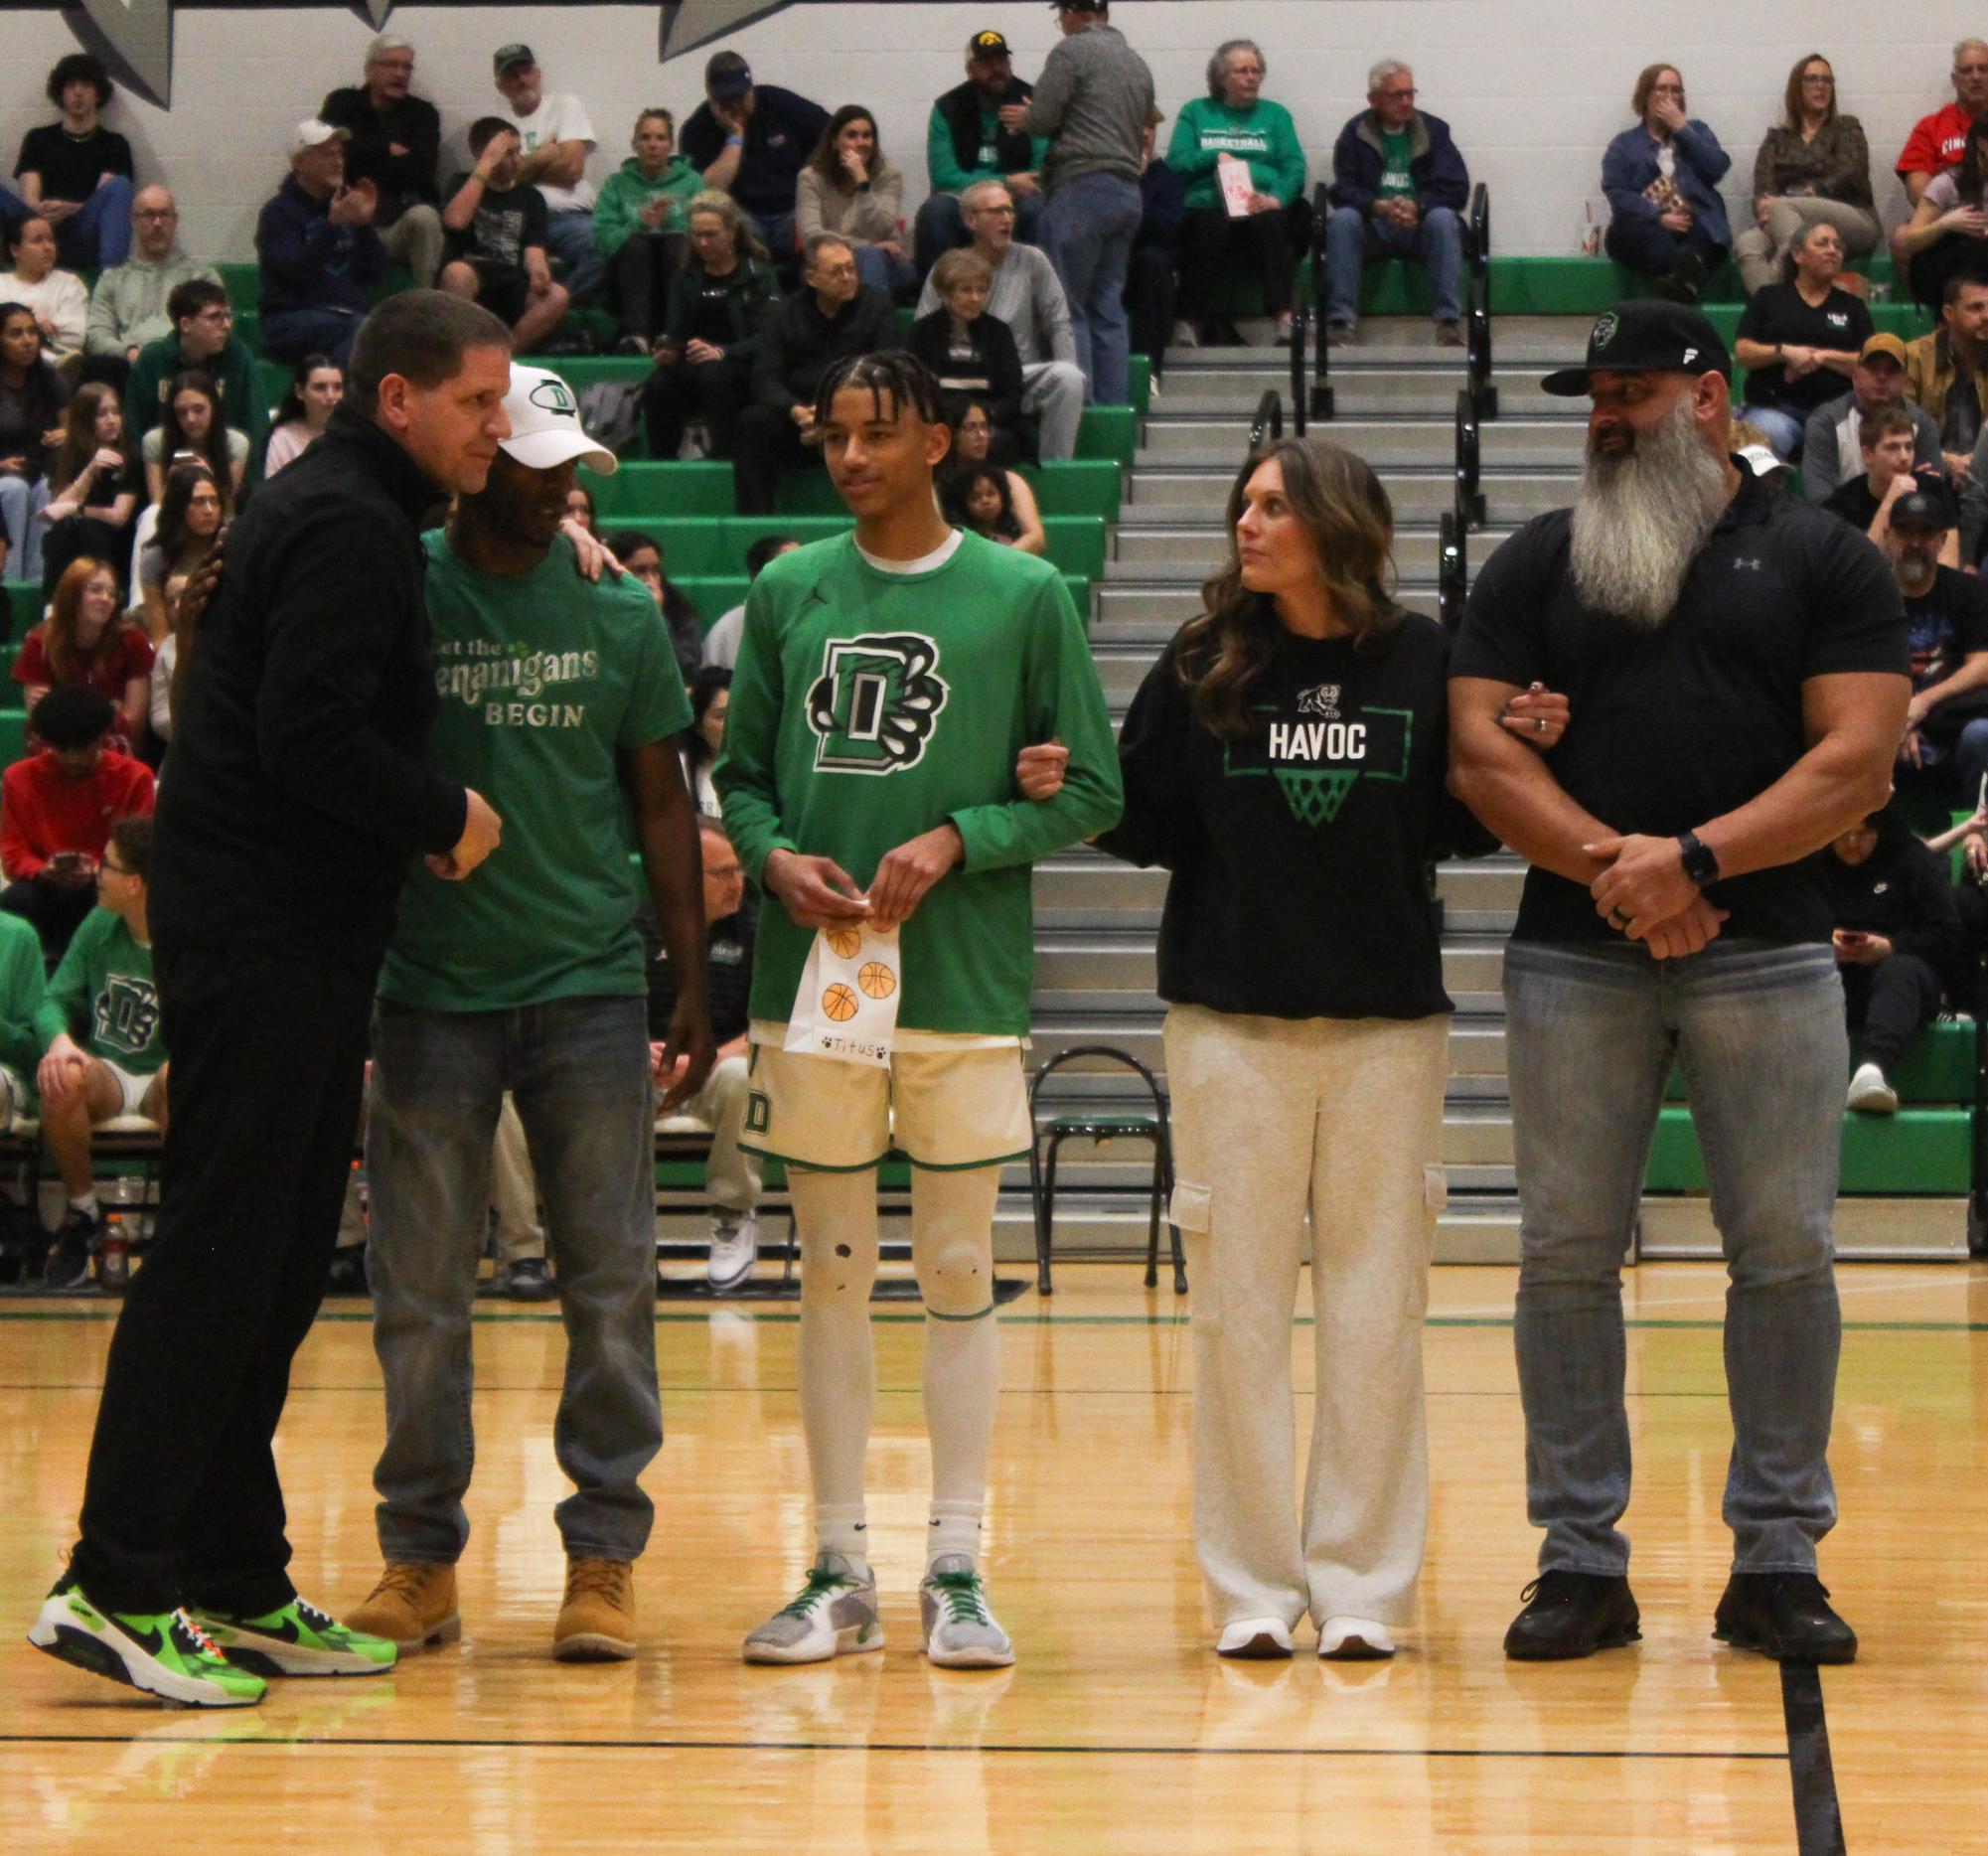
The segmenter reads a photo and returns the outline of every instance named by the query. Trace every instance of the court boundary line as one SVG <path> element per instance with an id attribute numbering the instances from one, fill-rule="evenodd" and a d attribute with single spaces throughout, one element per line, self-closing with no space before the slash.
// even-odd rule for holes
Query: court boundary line
<path id="1" fill-rule="evenodd" d="M 1787 1740 L 1798 1856 L 1847 1856 L 1819 1668 L 1811 1663 L 1782 1662 L 1780 1668 L 1784 1723 Z"/>
<path id="2" fill-rule="evenodd" d="M 776 1741 L 734 1738 L 632 1737 L 559 1740 L 486 1737 L 152 1734 L 137 1729 L 129 1733 L 0 1733 L 0 1745 L 180 1745 L 288 1748 L 311 1747 L 369 1749 L 421 1748 L 535 1751 L 635 1751 L 1020 1755 L 1038 1757 L 1164 1757 L 1588 1761 L 1732 1762 L 1764 1765 L 1787 1763 L 1791 1755 L 1776 1751 L 1582 1749 L 1491 1749 L 1314 1746 L 1275 1747 L 1220 1747 L 1165 1745 L 857 1741 Z"/>

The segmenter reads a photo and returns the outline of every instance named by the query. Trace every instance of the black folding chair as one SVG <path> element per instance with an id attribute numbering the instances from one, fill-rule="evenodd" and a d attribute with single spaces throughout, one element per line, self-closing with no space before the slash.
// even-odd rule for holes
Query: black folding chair
<path id="1" fill-rule="evenodd" d="M 1039 1294 L 1052 1295 L 1051 1249 L 1059 1148 L 1069 1139 L 1089 1139 L 1101 1144 L 1116 1139 L 1140 1139 L 1151 1142 L 1153 1154 L 1150 1187 L 1146 1287 L 1157 1286 L 1158 1235 L 1163 1203 L 1174 1185 L 1168 1099 L 1163 1087 L 1147 1067 L 1125 1050 L 1097 1044 L 1067 1049 L 1043 1064 L 1030 1083 L 1029 1100 L 1033 1137 L 1030 1152 L 1031 1198 L 1035 1224 Z M 1035 1110 L 1044 1083 L 1063 1065 L 1086 1058 L 1107 1060 L 1135 1071 L 1150 1094 L 1152 1112 L 1070 1112 L 1040 1121 Z M 1175 1294 L 1186 1294 L 1187 1285 L 1180 1231 L 1168 1219 Z"/>

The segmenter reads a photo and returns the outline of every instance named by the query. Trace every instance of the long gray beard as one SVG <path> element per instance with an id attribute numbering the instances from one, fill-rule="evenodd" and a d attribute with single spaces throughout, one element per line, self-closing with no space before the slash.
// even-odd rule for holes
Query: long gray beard
<path id="1" fill-rule="evenodd" d="M 1572 518 L 1570 564 L 1577 590 L 1589 608 L 1614 616 L 1641 632 L 1661 628 L 1674 609 L 1693 560 L 1709 539 L 1729 500 L 1724 463 L 1697 434 L 1690 399 L 1680 398 L 1662 422 L 1639 437 L 1633 452 L 1602 456 L 1590 445 L 1583 482 Z"/>

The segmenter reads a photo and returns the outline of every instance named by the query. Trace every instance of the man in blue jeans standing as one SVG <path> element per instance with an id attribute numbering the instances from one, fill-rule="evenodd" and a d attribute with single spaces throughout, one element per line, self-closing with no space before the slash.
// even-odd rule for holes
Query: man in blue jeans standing
<path id="1" fill-rule="evenodd" d="M 1529 1517 L 1546 1531 L 1537 1578 L 1504 1641 L 1509 1657 L 1540 1660 L 1582 1656 L 1639 1635 L 1620 1521 L 1631 1490 L 1620 1277 L 1668 1069 L 1682 1059 L 1729 1271 L 1724 1352 L 1735 1435 L 1723 1506 L 1736 1548 L 1714 1634 L 1780 1660 L 1848 1662 L 1858 1644 L 1816 1577 L 1816 1547 L 1837 1516 L 1826 1459 L 1840 1340 L 1831 1231 L 1848 1049 L 1827 910 L 1812 853 L 1886 796 L 1910 694 L 1903 605 L 1883 556 L 1858 533 L 1778 496 L 1729 456 L 1731 360 L 1708 320 L 1683 306 L 1637 301 L 1597 320 L 1584 366 L 1547 377 L 1548 391 L 1591 396 L 1587 465 L 1577 506 L 1537 518 L 1496 551 L 1478 576 L 1452 662 L 1453 785 L 1480 819 L 1532 864 L 1505 969 L 1507 1043 L 1523 1247 L 1514 1338 L 1526 1421 Z M 1536 682 L 1569 696 L 1573 719 L 1549 760 L 1499 725 L 1504 702 Z"/>
<path id="2" fill-rule="evenodd" d="M 1143 215 L 1143 141 L 1155 94 L 1150 70 L 1110 22 L 1107 0 L 1060 0 L 1058 10 L 1063 39 L 1051 52 L 1030 101 L 1005 105 L 998 113 L 1004 127 L 1050 138 L 1043 174 L 1046 197 L 1038 235 L 1068 298 L 1077 355 L 1093 404 L 1123 404 L 1129 401 L 1129 327 L 1124 291 L 1131 253 Z"/>
<path id="3" fill-rule="evenodd" d="M 558 528 L 579 460 L 606 474 L 616 463 L 582 432 L 573 395 L 558 376 L 514 364 L 505 408 L 512 427 L 482 492 L 460 497 L 446 532 L 427 537 L 426 601 L 440 713 L 431 738 L 435 762 L 504 789 L 508 833 L 481 894 L 418 869 L 409 879 L 380 983 L 367 1155 L 373 1213 L 368 1260 L 388 1432 L 375 1475 L 383 1573 L 358 1615 L 409 1651 L 459 1635 L 454 1569 L 469 1534 L 462 1502 L 471 1478 L 471 1311 L 486 1228 L 492 1147 L 504 1092 L 512 1093 L 538 1182 L 569 1350 L 553 1448 L 575 1490 L 554 1511 L 569 1565 L 552 1650 L 561 1660 L 624 1659 L 636 1651 L 632 1564 L 646 1546 L 654 1508 L 637 1479 L 662 1443 L 654 1340 L 654 1105 L 639 884 L 630 853 L 639 857 L 680 985 L 660 1074 L 688 1058 L 674 1099 L 700 1088 L 713 1057 L 705 1007 L 704 927 L 696 824 L 674 739 L 691 719 L 667 626 L 641 582 L 588 583 Z"/>

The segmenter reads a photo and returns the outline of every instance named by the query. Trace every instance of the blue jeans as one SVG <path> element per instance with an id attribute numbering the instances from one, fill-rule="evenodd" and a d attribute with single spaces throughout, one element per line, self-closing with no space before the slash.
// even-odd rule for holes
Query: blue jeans
<path id="1" fill-rule="evenodd" d="M 1740 407 L 1735 414 L 1736 419 L 1751 421 L 1764 434 L 1775 457 L 1786 463 L 1797 463 L 1804 445 L 1805 421 L 1801 416 L 1778 407 L 1749 404 Z"/>
<path id="2" fill-rule="evenodd" d="M 1965 723 L 1947 752 L 1950 758 L 1956 787 L 1954 804 L 1973 807 L 1980 799 L 1983 777 L 1988 774 L 1988 715 Z"/>
<path id="3" fill-rule="evenodd" d="M 344 368 L 364 318 L 357 312 L 341 309 L 304 308 L 264 314 L 259 325 L 259 347 L 266 358 L 295 363 L 312 353 L 324 352 Z"/>
<path id="4" fill-rule="evenodd" d="M 1092 173 L 1076 177 L 1050 193 L 1040 223 L 1040 245 L 1049 257 L 1069 301 L 1078 365 L 1086 378 L 1091 403 L 1129 404 L 1129 323 L 1123 294 L 1133 245 L 1144 212 L 1139 184 L 1114 174 Z"/>
<path id="5" fill-rule="evenodd" d="M 593 217 L 591 211 L 561 211 L 548 214 L 547 236 L 549 255 L 563 260 L 567 266 L 564 282 L 572 302 L 576 305 L 589 301 L 598 291 L 604 279 L 606 264 L 596 248 Z"/>
<path id="6" fill-rule="evenodd" d="M 899 287 L 907 289 L 917 280 L 910 260 L 901 257 L 893 258 L 872 243 L 857 247 L 855 254 L 860 283 L 889 297 Z"/>
<path id="7" fill-rule="evenodd" d="M 56 229 L 59 262 L 73 269 L 107 268 L 127 262 L 132 235 L 131 211 L 134 189 L 131 180 L 118 175 L 93 190 L 78 212 Z"/>
<path id="8" fill-rule="evenodd" d="M 366 1147 L 373 1217 L 367 1245 L 377 1350 L 386 1389 L 386 1442 L 376 1470 L 378 1535 L 386 1560 L 454 1564 L 469 1537 L 463 1502 L 473 1469 L 471 1311 L 487 1225 L 492 1151 L 503 1092 L 512 1091 L 540 1189 L 567 1343 L 563 1388 L 552 1435 L 556 1460 L 576 1490 L 554 1512 L 567 1553 L 632 1562 L 647 1544 L 654 1507 L 638 1480 L 662 1443 L 662 1416 L 655 1353 L 654 1116 L 645 1003 L 641 998 L 575 998 L 506 1011 L 441 1013 L 381 1003 L 376 1016 L 374 1081 Z"/>
<path id="9" fill-rule="evenodd" d="M 784 273 L 798 262 L 797 226 L 796 215 L 790 212 L 770 217 L 748 215 L 768 248 L 772 263 L 776 270 Z"/>
<path id="10" fill-rule="evenodd" d="M 1843 993 L 1829 946 L 1719 940 L 1699 955 L 1658 962 L 1633 945 L 1589 948 L 1514 941 L 1506 956 L 1507 1046 L 1523 1247 L 1514 1338 L 1525 1418 L 1529 1519 L 1546 1530 L 1539 1567 L 1612 1576 L 1625 1572 L 1630 1546 L 1616 1526 L 1629 1501 L 1631 1469 L 1619 1269 L 1634 1226 L 1658 1109 L 1673 1053 L 1682 1059 L 1729 1274 L 1723 1348 L 1734 1437 L 1723 1510 L 1735 1538 L 1734 1570 L 1811 1572 L 1837 1509 L 1826 1459 L 1841 1335 L 1831 1232 L 1848 1054 Z"/>
<path id="11" fill-rule="evenodd" d="M 52 499 L 46 478 L 30 481 L 19 476 L 0 475 L 0 527 L 4 527 L 9 547 L 6 570 L 8 578 L 40 580 L 43 568 L 43 546 L 47 526 L 37 519 Z"/>
<path id="12" fill-rule="evenodd" d="M 1452 209 L 1434 208 L 1423 214 L 1415 230 L 1407 231 L 1379 220 L 1358 208 L 1343 205 L 1332 210 L 1327 229 L 1327 321 L 1351 323 L 1357 321 L 1362 267 L 1371 255 L 1421 260 L 1428 270 L 1436 320 L 1454 320 L 1462 315 L 1460 288 L 1462 249 L 1460 221 Z"/>

